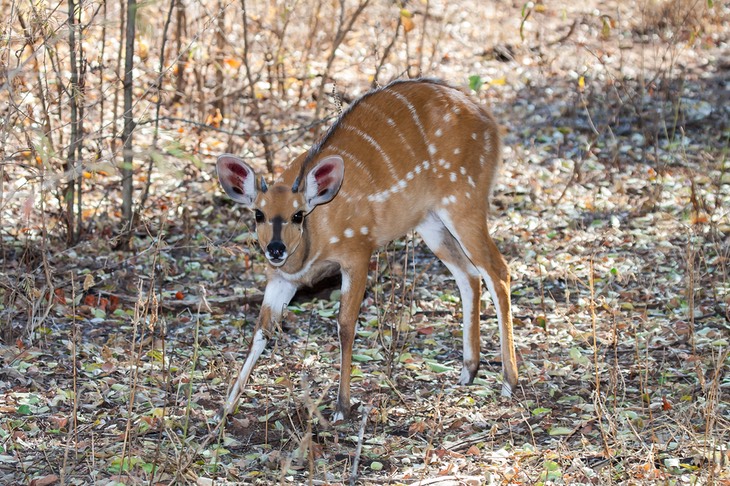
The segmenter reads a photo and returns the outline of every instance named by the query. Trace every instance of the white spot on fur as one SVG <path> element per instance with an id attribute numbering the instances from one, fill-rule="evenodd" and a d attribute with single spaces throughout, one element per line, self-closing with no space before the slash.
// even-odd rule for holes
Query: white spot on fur
<path id="1" fill-rule="evenodd" d="M 422 170 L 420 165 L 416 166 L 414 170 L 416 174 L 420 174 L 421 170 Z"/>
<path id="2" fill-rule="evenodd" d="M 428 161 L 424 161 L 422 164 L 423 169 L 426 170 L 430 167 L 430 163 Z"/>
<path id="3" fill-rule="evenodd" d="M 453 153 L 456 155 L 460 154 L 461 152 L 460 148 L 458 147 L 454 149 Z"/>
<path id="4" fill-rule="evenodd" d="M 435 131 L 435 136 L 437 137 L 441 137 L 443 134 L 443 132 L 441 128 L 440 128 Z"/>
<path id="5" fill-rule="evenodd" d="M 362 226 L 360 229 L 360 233 L 363 235 L 367 235 L 369 232 L 369 228 L 366 226 Z"/>
<path id="6" fill-rule="evenodd" d="M 444 205 L 448 205 L 449 203 L 449 198 L 447 197 L 443 197 L 442 200 L 442 204 Z"/>
<path id="7" fill-rule="evenodd" d="M 435 154 L 437 150 L 435 145 L 434 144 L 430 144 L 428 147 L 428 150 L 429 154 L 433 155 Z"/>
<path id="8" fill-rule="evenodd" d="M 457 199 L 455 195 L 450 195 L 448 198 L 450 202 L 455 203 Z"/>
<path id="9" fill-rule="evenodd" d="M 448 162 L 444 164 L 444 168 L 448 170 L 451 166 L 450 162 Z"/>
<path id="10" fill-rule="evenodd" d="M 452 182 L 456 182 L 457 178 L 457 176 L 455 172 L 451 172 L 450 175 L 450 181 Z"/>
<path id="11" fill-rule="evenodd" d="M 262 200 L 260 206 L 262 208 L 264 208 L 266 204 L 266 201 L 264 200 Z"/>
<path id="12" fill-rule="evenodd" d="M 397 185 L 400 188 L 398 189 L 403 189 L 407 186 L 407 182 L 404 180 L 400 180 Z"/>
<path id="13" fill-rule="evenodd" d="M 471 137 L 473 140 L 477 140 L 477 134 L 475 133 L 473 133 L 472 132 Z"/>
<path id="14" fill-rule="evenodd" d="M 414 175 L 412 171 L 406 174 L 406 180 L 410 181 L 411 180 L 414 178 Z"/>
<path id="15" fill-rule="evenodd" d="M 294 200 L 293 203 L 293 208 L 296 209 L 299 207 L 299 202 L 296 200 Z"/>
<path id="16" fill-rule="evenodd" d="M 476 187 L 475 183 L 472 177 L 470 176 L 468 176 L 467 180 L 470 186 L 471 185 L 472 187 Z"/>
<path id="17" fill-rule="evenodd" d="M 465 194 L 466 198 L 471 199 L 471 195 L 470 192 L 466 192 Z"/>
<path id="18" fill-rule="evenodd" d="M 460 172 L 462 175 L 466 175 L 466 168 L 462 166 L 461 168 L 460 166 Z"/>
<path id="19" fill-rule="evenodd" d="M 449 122 L 451 121 L 452 117 L 452 115 L 450 113 L 446 113 L 443 118 L 444 122 L 450 123 Z"/>
<path id="20" fill-rule="evenodd" d="M 339 238 L 337 236 L 333 236 L 329 239 L 329 243 L 331 244 L 335 244 L 339 242 Z"/>
<path id="21" fill-rule="evenodd" d="M 354 231 L 350 228 L 346 228 L 344 231 L 344 236 L 348 238 L 352 238 L 354 235 Z"/>

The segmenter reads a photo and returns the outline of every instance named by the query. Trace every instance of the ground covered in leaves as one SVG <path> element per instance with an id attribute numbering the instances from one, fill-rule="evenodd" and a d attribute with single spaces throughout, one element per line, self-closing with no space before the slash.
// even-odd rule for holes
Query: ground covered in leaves
<path id="1" fill-rule="evenodd" d="M 728 6 L 702 4 L 701 29 L 686 10 L 678 23 L 660 7 L 690 2 L 657 2 L 653 10 L 596 1 L 570 7 L 500 4 L 498 12 L 431 3 L 432 28 L 443 26 L 436 61 L 428 73 L 450 80 L 490 105 L 505 129 L 505 164 L 493 201 L 492 233 L 510 265 L 520 386 L 512 400 L 501 397 L 497 323 L 487 294 L 482 312 L 482 367 L 474 386 L 457 386 L 461 355 L 459 292 L 448 272 L 412 234 L 375 255 L 355 345 L 352 420 L 329 424 L 340 368 L 336 335 L 337 281 L 296 296 L 277 335 L 257 367 L 235 414 L 217 431 L 214 417 L 245 356 L 262 295 L 264 262 L 254 244 L 252 218 L 221 196 L 211 162 L 232 143 L 215 130 L 196 129 L 198 155 L 204 166 L 187 165 L 175 175 L 158 174 L 152 185 L 156 200 L 133 239 L 134 253 L 114 250 L 113 211 L 97 216 L 86 240 L 68 249 L 33 225 L 30 230 L 3 229 L 1 308 L 4 344 L 0 348 L 0 474 L 7 484 L 227 484 L 596 484 L 730 484 L 730 357 L 730 211 Z M 354 65 L 333 73 L 346 100 L 367 88 L 370 79 Z M 315 139 L 312 133 L 293 133 L 280 163 Z M 342 46 L 341 56 L 358 57 L 365 28 Z M 305 106 L 296 119 L 281 119 L 283 129 L 311 122 L 312 106 Z M 421 29 L 424 8 L 414 6 L 414 14 L 401 15 Z M 370 26 L 387 6 L 377 4 L 364 22 Z M 28 220 L 50 216 L 24 208 Z M 169 120 L 164 129 L 176 134 L 179 125 Z M 17 177 L 23 167 L 5 170 Z"/>

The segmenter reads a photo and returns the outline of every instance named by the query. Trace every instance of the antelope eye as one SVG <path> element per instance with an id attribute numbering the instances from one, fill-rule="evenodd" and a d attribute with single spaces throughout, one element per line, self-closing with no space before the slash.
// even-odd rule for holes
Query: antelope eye
<path id="1" fill-rule="evenodd" d="M 293 215 L 291 219 L 292 223 L 297 224 L 301 224 L 303 220 L 304 215 L 303 211 L 299 211 Z"/>
<path id="2" fill-rule="evenodd" d="M 265 217 L 262 211 L 261 211 L 257 209 L 253 212 L 255 213 L 255 219 L 256 223 L 262 223 L 265 221 Z"/>

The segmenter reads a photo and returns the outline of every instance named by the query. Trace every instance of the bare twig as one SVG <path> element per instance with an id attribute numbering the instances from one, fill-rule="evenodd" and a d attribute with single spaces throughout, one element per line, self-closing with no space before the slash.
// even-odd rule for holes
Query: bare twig
<path id="1" fill-rule="evenodd" d="M 364 407 L 362 414 L 362 418 L 358 434 L 358 441 L 354 456 L 349 479 L 349 485 L 354 486 L 357 480 L 359 463 L 361 455 L 364 437 L 364 433 L 372 406 L 371 404 Z"/>
<path id="2" fill-rule="evenodd" d="M 266 135 L 266 126 L 263 119 L 258 101 L 256 96 L 255 87 L 249 56 L 249 41 L 248 28 L 249 16 L 246 4 L 246 0 L 241 0 L 243 12 L 243 60 L 246 70 L 246 75 L 248 82 L 248 86 L 250 93 L 251 104 L 253 109 L 253 115 L 259 127 L 261 133 L 258 137 L 264 148 L 264 155 L 268 172 L 272 174 L 274 169 L 273 166 L 273 154 L 271 148 L 271 143 L 268 135 Z"/>
<path id="3" fill-rule="evenodd" d="M 322 109 L 322 102 L 323 104 L 325 86 L 329 77 L 329 73 L 336 56 L 338 48 L 345 39 L 347 35 L 352 29 L 355 22 L 369 3 L 370 0 L 360 0 L 360 3 L 351 16 L 349 20 L 345 24 L 345 0 L 339 0 L 340 10 L 337 29 L 329 55 L 322 76 L 316 100 L 317 102 L 314 118 L 319 119 Z"/>
<path id="4" fill-rule="evenodd" d="M 130 234 L 133 223 L 133 158 L 132 135 L 134 130 L 133 107 L 133 77 L 137 3 L 136 0 L 127 0 L 127 22 L 125 52 L 124 93 L 124 127 L 122 136 L 123 144 L 122 189 L 122 215 L 126 226 L 125 233 Z M 128 237 L 122 239 L 121 244 L 125 247 L 129 244 Z"/>
<path id="5" fill-rule="evenodd" d="M 157 152 L 157 146 L 159 138 L 159 130 L 160 112 L 162 101 L 162 87 L 165 69 L 164 70 L 165 52 L 169 28 L 174 7 L 177 0 L 170 0 L 170 3 L 166 20 L 163 28 L 158 69 L 158 75 L 156 85 L 156 99 L 155 108 L 154 127 L 152 143 L 152 150 Z M 146 182 L 138 207 L 138 213 L 142 213 L 145 207 L 146 203 L 148 197 L 152 179 L 152 172 L 154 165 L 154 157 L 150 154 L 148 164 Z"/>

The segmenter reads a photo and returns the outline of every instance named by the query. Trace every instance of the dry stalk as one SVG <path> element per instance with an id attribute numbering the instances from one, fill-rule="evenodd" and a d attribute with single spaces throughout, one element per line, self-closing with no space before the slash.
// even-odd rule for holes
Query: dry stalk
<path id="1" fill-rule="evenodd" d="M 251 106 L 253 111 L 252 115 L 256 121 L 261 134 L 259 137 L 264 149 L 264 156 L 269 174 L 273 174 L 274 170 L 274 166 L 273 153 L 270 140 L 266 132 L 266 127 L 256 94 L 255 87 L 256 81 L 253 76 L 250 60 L 250 50 L 248 26 L 249 22 L 249 13 L 247 7 L 246 0 L 241 0 L 241 4 L 243 13 L 243 63 L 245 68 L 248 85 Z"/>
<path id="2" fill-rule="evenodd" d="M 361 455 L 365 429 L 370 412 L 373 406 L 369 404 L 363 408 L 362 418 L 358 434 L 358 440 L 349 477 L 349 486 L 355 486 L 358 475 L 358 469 Z"/>
<path id="3" fill-rule="evenodd" d="M 360 0 L 357 7 L 348 20 L 346 20 L 345 5 L 345 0 L 339 0 L 340 9 L 338 18 L 337 27 L 330 52 L 322 75 L 321 80 L 316 99 L 317 103 L 315 110 L 314 119 L 318 120 L 321 114 L 324 97 L 325 86 L 329 77 L 329 73 L 336 57 L 338 48 L 352 29 L 354 24 L 365 8 L 369 5 L 370 0 Z"/>
<path id="4" fill-rule="evenodd" d="M 65 476 L 68 469 L 68 462 L 69 450 L 73 440 L 74 448 L 74 452 L 76 452 L 76 446 L 78 442 L 78 407 L 79 403 L 78 392 L 78 378 L 77 353 L 79 338 L 79 326 L 76 317 L 76 306 L 74 274 L 70 272 L 71 285 L 72 291 L 72 335 L 71 344 L 72 382 L 73 403 L 71 420 L 67 435 L 63 459 L 63 463 L 60 472 L 60 482 L 62 486 L 65 484 Z"/>
<path id="5" fill-rule="evenodd" d="M 589 267 L 589 274 L 590 310 L 592 338 L 593 360 L 595 378 L 594 379 L 594 404 L 596 404 L 596 416 L 603 443 L 605 456 L 609 458 L 611 454 L 602 418 L 604 414 L 605 406 L 603 397 L 601 395 L 601 376 L 599 364 L 599 357 L 597 337 L 597 325 L 595 285 L 594 258 L 591 256 Z"/>

